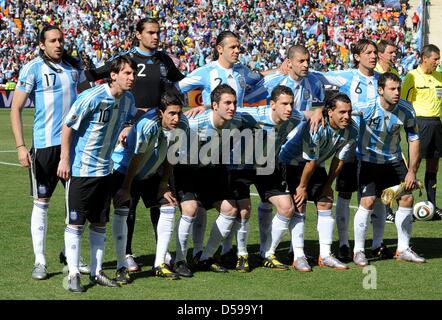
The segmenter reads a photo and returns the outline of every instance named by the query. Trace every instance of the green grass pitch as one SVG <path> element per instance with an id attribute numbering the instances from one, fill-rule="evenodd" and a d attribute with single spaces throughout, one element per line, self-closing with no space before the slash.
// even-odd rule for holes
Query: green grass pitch
<path id="1" fill-rule="evenodd" d="M 232 270 L 227 274 L 216 274 L 208 272 L 197 272 L 193 278 L 170 281 L 153 277 L 151 271 L 154 259 L 154 237 L 149 215 L 144 207 L 139 205 L 133 247 L 139 262 L 143 262 L 143 272 L 134 275 L 134 283 L 117 290 L 92 286 L 85 294 L 72 294 L 62 287 L 66 277 L 58 260 L 58 254 L 63 246 L 64 220 L 64 191 L 60 184 L 49 207 L 49 228 L 47 238 L 47 253 L 49 280 L 37 281 L 30 278 L 34 259 L 30 231 L 30 220 L 32 200 L 29 196 L 28 171 L 18 166 L 17 158 L 9 120 L 9 109 L 2 109 L 0 114 L 0 197 L 1 210 L 0 239 L 1 247 L 0 270 L 7 271 L 0 282 L 0 299 L 41 299 L 45 300 L 60 299 L 106 299 L 146 300 L 205 299 L 212 300 L 231 299 L 264 300 L 286 299 L 290 300 L 305 299 L 439 299 L 442 295 L 442 282 L 439 277 L 442 266 L 442 221 L 413 223 L 412 249 L 428 258 L 428 263 L 421 265 L 391 260 L 371 261 L 371 267 L 367 272 L 351 263 L 348 271 L 337 271 L 313 266 L 313 272 L 305 274 L 292 270 L 284 272 L 265 269 L 258 266 L 258 245 L 259 239 L 256 209 L 259 199 L 254 196 L 249 242 L 249 250 L 253 271 L 247 275 Z M 312 205 L 308 204 L 305 238 L 306 254 L 318 256 L 319 247 L 316 229 L 316 214 Z M 106 272 L 113 277 L 115 270 L 115 257 L 109 223 L 104 267 Z M 33 110 L 25 110 L 23 115 L 27 145 L 31 145 Z M 385 229 L 385 242 L 392 251 L 396 249 L 396 228 L 388 223 Z M 287 234 L 278 249 L 277 255 L 284 261 L 289 245 L 289 238 Z M 88 259 L 87 230 L 82 239 L 83 256 Z M 216 214 L 212 209 L 209 213 L 207 236 Z M 417 177 L 423 181 L 424 161 Z M 337 249 L 337 234 L 335 230 L 333 250 Z M 82 276 L 82 284 L 88 284 L 88 276 Z M 354 230 L 350 220 L 350 239 Z M 440 173 L 438 190 L 442 190 Z M 171 249 L 172 253 L 176 243 L 173 239 Z M 355 195 L 351 206 L 356 206 Z M 370 230 L 366 239 L 372 239 Z M 438 202 L 442 206 L 442 200 L 439 195 Z M 352 218 L 356 209 L 351 209 Z M 417 201 L 421 199 L 415 191 Z M 367 240 L 366 248 L 372 243 Z"/>

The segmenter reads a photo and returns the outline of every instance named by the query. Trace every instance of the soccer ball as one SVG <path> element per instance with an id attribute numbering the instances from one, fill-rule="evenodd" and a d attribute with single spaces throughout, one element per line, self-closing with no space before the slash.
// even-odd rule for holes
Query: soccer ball
<path id="1" fill-rule="evenodd" d="M 433 204 L 431 202 L 427 201 L 422 201 L 415 204 L 413 210 L 413 214 L 416 219 L 422 221 L 426 221 L 431 220 L 434 214 L 435 208 Z"/>

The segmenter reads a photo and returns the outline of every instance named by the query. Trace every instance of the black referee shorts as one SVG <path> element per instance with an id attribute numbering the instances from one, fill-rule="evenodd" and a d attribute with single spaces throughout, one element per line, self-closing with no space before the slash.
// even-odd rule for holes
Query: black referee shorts
<path id="1" fill-rule="evenodd" d="M 440 158 L 442 154 L 442 124 L 439 117 L 417 117 L 417 123 L 419 128 L 420 144 L 420 152 L 421 158 Z"/>

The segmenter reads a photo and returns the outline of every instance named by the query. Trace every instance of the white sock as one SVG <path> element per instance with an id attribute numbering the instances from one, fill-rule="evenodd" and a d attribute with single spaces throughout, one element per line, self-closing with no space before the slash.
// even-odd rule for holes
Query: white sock
<path id="1" fill-rule="evenodd" d="M 182 215 L 180 219 L 177 227 L 176 246 L 176 254 L 175 263 L 179 261 L 186 261 L 188 246 L 188 241 L 191 229 L 195 218 Z"/>
<path id="2" fill-rule="evenodd" d="M 239 225 L 240 227 L 238 231 L 237 232 L 237 246 L 238 250 L 237 255 L 240 256 L 248 256 L 247 245 L 248 241 L 249 227 L 249 219 L 241 219 L 241 221 Z"/>
<path id="3" fill-rule="evenodd" d="M 160 216 L 158 221 L 157 230 L 158 238 L 157 243 L 155 260 L 154 267 L 157 267 L 165 262 L 165 258 L 171 238 L 173 233 L 175 216 L 175 207 L 169 206 L 164 206 L 160 208 Z"/>
<path id="4" fill-rule="evenodd" d="M 290 221 L 289 228 L 291 235 L 291 247 L 295 249 L 293 251 L 294 255 L 294 259 L 306 256 L 304 255 L 304 238 L 305 216 L 305 212 L 303 213 L 295 213 Z"/>
<path id="5" fill-rule="evenodd" d="M 117 261 L 117 270 L 123 267 L 127 268 L 126 257 L 126 249 L 128 228 L 127 227 L 127 219 L 129 211 L 129 208 L 125 207 L 115 208 L 115 213 L 113 218 L 112 229 L 112 233 L 115 249 Z"/>
<path id="6" fill-rule="evenodd" d="M 45 251 L 46 236 L 47 230 L 48 219 L 47 215 L 49 204 L 45 202 L 34 200 L 34 202 L 31 219 L 31 231 L 33 247 L 35 258 L 35 264 L 39 263 L 46 266 Z"/>
<path id="7" fill-rule="evenodd" d="M 374 205 L 373 212 L 371 216 L 371 218 L 373 229 L 373 234 L 372 249 L 374 249 L 379 248 L 382 244 L 383 240 L 384 230 L 386 215 L 385 205 L 383 204 L 379 198 L 377 198 Z"/>
<path id="8" fill-rule="evenodd" d="M 395 224 L 397 229 L 398 235 L 398 244 L 397 251 L 401 252 L 409 248 L 409 244 L 411 236 L 412 230 L 412 208 L 399 207 L 395 215 Z"/>
<path id="9" fill-rule="evenodd" d="M 273 219 L 272 222 L 270 236 L 267 236 L 266 245 L 265 257 L 267 258 L 275 254 L 276 249 L 283 237 L 285 233 L 288 229 L 290 218 L 287 218 L 281 214 L 277 213 Z"/>
<path id="10" fill-rule="evenodd" d="M 193 256 L 195 256 L 198 252 L 203 251 L 203 245 L 205 234 L 207 222 L 207 213 L 205 209 L 201 207 L 199 207 L 197 211 L 196 217 L 194 219 L 192 237 L 193 235 Z"/>
<path id="11" fill-rule="evenodd" d="M 208 240 L 200 260 L 206 260 L 214 255 L 220 244 L 229 233 L 231 229 L 236 217 L 227 216 L 222 213 L 220 213 L 218 217 L 214 223 Z"/>
<path id="12" fill-rule="evenodd" d="M 332 210 L 318 210 L 318 214 L 317 229 L 319 237 L 320 249 L 320 257 L 324 258 L 331 255 L 331 247 L 333 239 L 334 220 L 332 214 Z"/>
<path id="13" fill-rule="evenodd" d="M 106 227 L 97 227 L 91 225 L 89 231 L 90 260 L 91 264 L 90 266 L 91 276 L 97 275 L 102 269 L 102 265 L 104 257 L 105 251 L 106 231 Z"/>
<path id="14" fill-rule="evenodd" d="M 260 202 L 259 206 L 258 207 L 258 221 L 259 225 L 260 245 L 260 252 L 262 257 L 266 256 L 265 255 L 265 247 L 266 241 L 271 231 L 272 221 L 272 204 L 267 202 Z"/>
<path id="15" fill-rule="evenodd" d="M 370 216 L 373 212 L 373 210 L 368 210 L 364 208 L 360 205 L 355 215 L 354 220 L 354 247 L 353 251 L 356 252 L 360 251 L 365 252 L 365 243 L 366 235 L 368 227 L 368 220 Z"/>
<path id="16" fill-rule="evenodd" d="M 338 196 L 336 203 L 336 221 L 338 233 L 339 241 L 339 246 L 345 245 L 350 247 L 348 237 L 348 228 L 350 212 L 350 199 L 345 199 Z"/>
<path id="17" fill-rule="evenodd" d="M 73 276 L 79 273 L 79 266 L 81 250 L 81 238 L 83 231 L 83 226 L 73 226 L 67 225 L 65 229 L 64 237 L 65 245 L 65 250 L 64 250 L 68 266 L 70 276 Z"/>
<path id="18" fill-rule="evenodd" d="M 221 255 L 223 255 L 227 253 L 231 250 L 232 250 L 232 244 L 234 236 L 236 235 L 241 225 L 241 224 L 238 220 L 236 218 L 232 226 L 231 231 L 223 241 L 222 243 L 221 250 Z"/>

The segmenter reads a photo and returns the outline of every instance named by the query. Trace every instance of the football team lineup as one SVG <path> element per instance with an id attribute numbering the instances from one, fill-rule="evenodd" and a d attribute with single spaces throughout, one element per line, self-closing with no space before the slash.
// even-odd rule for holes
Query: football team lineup
<path id="1" fill-rule="evenodd" d="M 210 318 L 249 315 L 260 317 L 271 312 L 264 303 L 231 303 L 226 300 L 422 299 L 440 299 L 442 284 L 434 280 L 442 265 L 441 208 L 439 159 L 442 154 L 442 69 L 439 39 L 434 39 L 434 21 L 442 2 L 421 0 L 253 1 L 142 1 L 108 2 L 62 0 L 19 4 L 12 1 L 0 1 L 0 43 L 6 44 L 0 54 L 0 124 L 0 202 L 8 218 L 0 226 L 3 249 L 9 259 L 1 259 L 0 267 L 16 272 L 0 285 L 0 299 L 116 299 L 179 300 L 167 311 L 178 317 L 195 316 Z M 214 301 L 210 303 L 192 303 L 192 299 Z"/>

